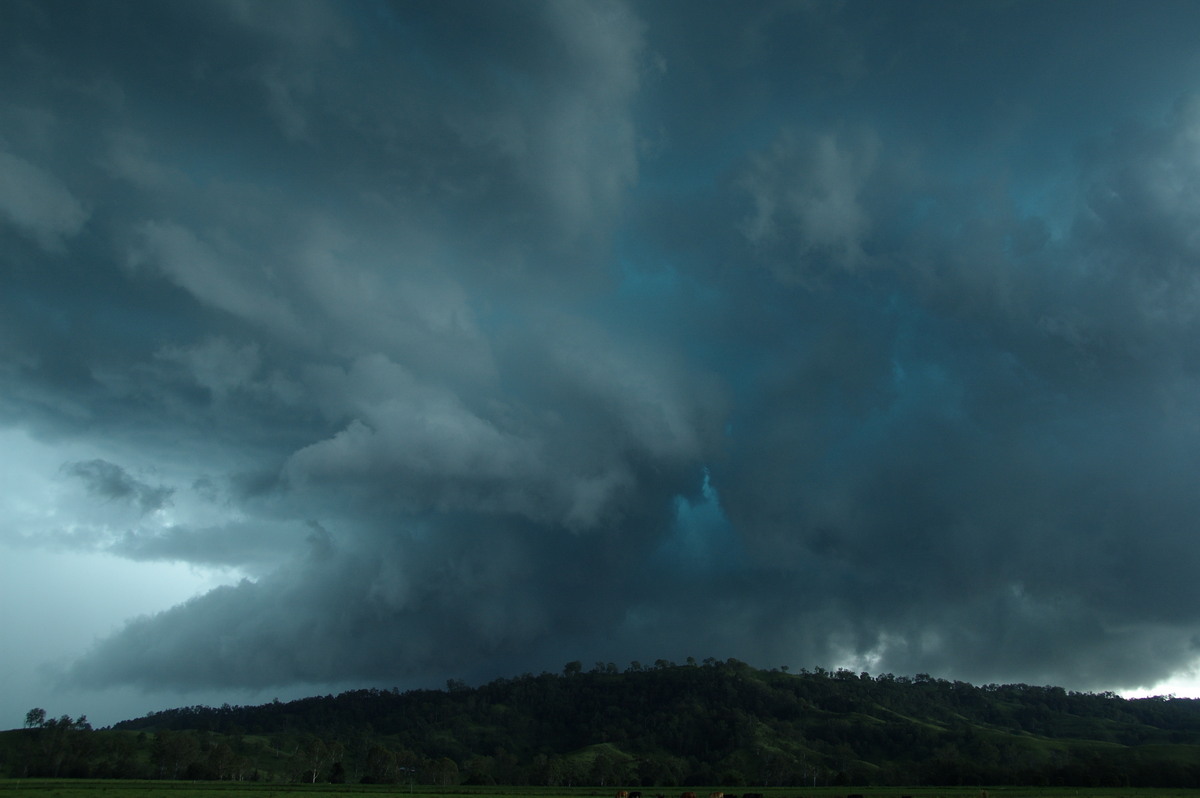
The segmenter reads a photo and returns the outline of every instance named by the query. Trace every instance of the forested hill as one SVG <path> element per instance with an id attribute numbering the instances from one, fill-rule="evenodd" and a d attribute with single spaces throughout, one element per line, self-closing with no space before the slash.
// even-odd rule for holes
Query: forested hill
<path id="1" fill-rule="evenodd" d="M 569 663 L 562 673 L 502 678 L 474 689 L 452 680 L 446 689 L 403 692 L 366 690 L 259 706 L 179 708 L 116 724 L 115 729 L 153 732 L 191 730 L 238 736 L 294 735 L 348 744 L 369 739 L 411 756 L 453 761 L 467 780 L 598 782 L 656 785 L 703 784 L 1000 784 L 1035 783 L 1200 786 L 1200 700 L 1164 698 L 1127 700 L 1115 695 L 1070 692 L 1057 687 L 970 684 L 931 678 L 818 671 L 793 674 L 755 669 L 739 661 L 708 661 L 680 666 L 660 660 L 651 668 L 634 664 L 622 672 L 609 663 L 585 672 L 579 663 Z"/>

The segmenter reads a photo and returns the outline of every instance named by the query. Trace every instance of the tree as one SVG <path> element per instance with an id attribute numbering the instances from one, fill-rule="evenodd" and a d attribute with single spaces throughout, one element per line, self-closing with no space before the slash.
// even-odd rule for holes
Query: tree
<path id="1" fill-rule="evenodd" d="M 42 708 L 33 708 L 28 711 L 25 716 L 25 727 L 30 728 L 40 728 L 45 725 L 46 717 L 46 710 Z"/>
<path id="2" fill-rule="evenodd" d="M 394 782 L 397 768 L 397 758 L 395 752 L 376 742 L 369 748 L 366 759 L 366 773 L 363 779 L 364 782 L 377 784 Z"/>
<path id="3" fill-rule="evenodd" d="M 442 786 L 449 786 L 457 784 L 459 780 L 459 770 L 457 765 L 453 760 L 448 757 L 442 757 L 433 763 L 432 770 L 436 782 Z"/>
<path id="4" fill-rule="evenodd" d="M 232 780 L 234 775 L 236 756 L 228 742 L 221 742 L 210 749 L 208 756 L 208 769 L 218 780 Z"/>
<path id="5" fill-rule="evenodd" d="M 164 729 L 155 734 L 151 750 L 151 762 L 158 766 L 160 778 L 178 779 L 200 756 L 200 745 L 195 733 L 190 731 L 176 732 Z"/>
<path id="6" fill-rule="evenodd" d="M 322 740 L 313 735 L 305 744 L 301 753 L 301 760 L 304 765 L 303 771 L 306 779 L 311 783 L 315 783 L 330 753 L 328 748 Z"/>

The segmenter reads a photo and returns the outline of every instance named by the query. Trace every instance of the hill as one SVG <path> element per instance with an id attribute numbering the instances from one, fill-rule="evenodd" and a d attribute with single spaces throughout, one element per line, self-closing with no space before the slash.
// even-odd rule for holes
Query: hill
<path id="1" fill-rule="evenodd" d="M 188 707 L 159 712 L 92 734 L 124 734 L 140 741 L 159 776 L 190 771 L 195 778 L 222 769 L 198 765 L 204 754 L 225 746 L 224 759 L 242 758 L 244 771 L 281 778 L 570 785 L 850 785 L 985 784 L 1200 787 L 1200 700 L 1167 698 L 1139 699 L 1020 684 L 980 686 L 931 678 L 818 671 L 794 674 L 756 669 L 740 662 L 709 660 L 704 663 L 633 665 L 623 672 L 602 662 L 586 673 L 579 662 L 569 663 L 561 674 L 522 675 L 471 688 L 452 680 L 446 690 L 394 691 L 365 690 L 259 706 Z M 170 755 L 163 741 L 191 740 L 190 755 Z"/>

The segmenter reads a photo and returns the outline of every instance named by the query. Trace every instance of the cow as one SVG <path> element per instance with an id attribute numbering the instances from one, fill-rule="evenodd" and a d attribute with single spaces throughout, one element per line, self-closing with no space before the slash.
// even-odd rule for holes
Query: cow
<path id="1" fill-rule="evenodd" d="M 724 792 L 714 791 L 709 794 L 708 798 L 724 798 Z"/>
<path id="2" fill-rule="evenodd" d="M 642 792 L 638 791 L 630 791 L 627 798 L 642 798 Z"/>
<path id="3" fill-rule="evenodd" d="M 696 792 L 685 792 L 681 794 L 681 798 L 697 798 Z"/>
<path id="4" fill-rule="evenodd" d="M 615 798 L 629 798 L 629 793 L 624 790 L 620 790 L 616 792 Z"/>

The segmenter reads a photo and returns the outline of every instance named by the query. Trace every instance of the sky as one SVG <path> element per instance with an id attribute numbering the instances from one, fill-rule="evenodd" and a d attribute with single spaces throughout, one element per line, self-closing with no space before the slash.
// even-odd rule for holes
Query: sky
<path id="1" fill-rule="evenodd" d="M 405 689 L 563 669 L 563 663 L 737 658 L 759 667 L 832 668 L 1137 694 L 1200 694 L 1200 47 L 1200 4 L 1087 0 L 940 2 L 513 0 L 509 2 L 8 0 L 0 5 L 0 640 L 0 728 L 18 727 L 32 706 L 106 725 L 162 708 L 260 702 L 374 686 Z"/>

